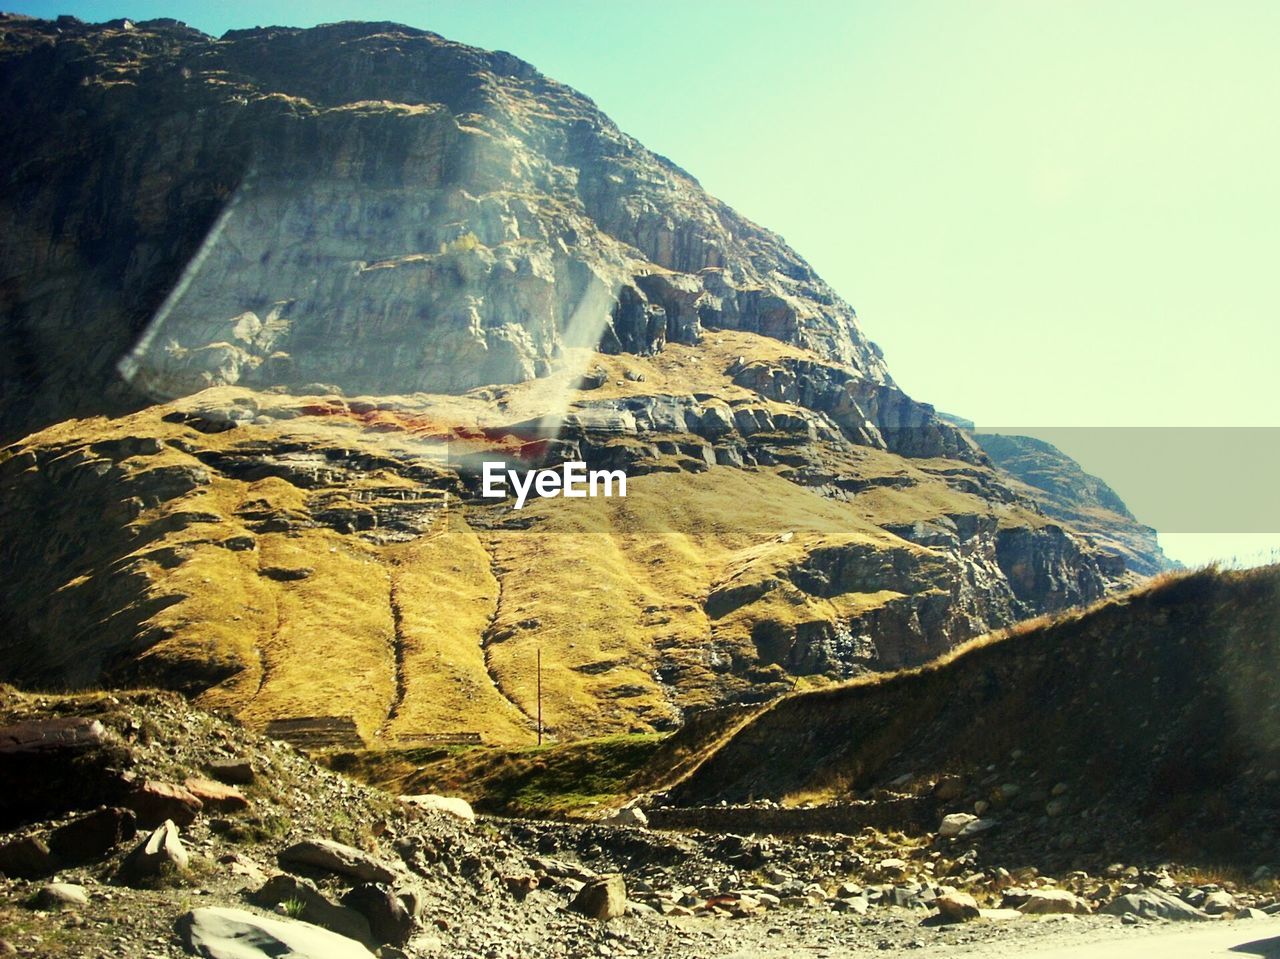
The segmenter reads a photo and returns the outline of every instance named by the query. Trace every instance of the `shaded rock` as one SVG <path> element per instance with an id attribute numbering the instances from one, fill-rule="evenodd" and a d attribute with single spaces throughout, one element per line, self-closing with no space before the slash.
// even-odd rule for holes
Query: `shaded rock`
<path id="1" fill-rule="evenodd" d="M 1218 890 L 1205 895 L 1203 902 L 1198 905 L 1203 911 L 1210 915 L 1220 915 L 1234 910 L 1236 905 L 1234 897 L 1229 893 L 1223 890 Z"/>
<path id="2" fill-rule="evenodd" d="M 301 912 L 294 917 L 368 945 L 374 945 L 369 923 L 360 912 L 331 901 L 310 880 L 285 874 L 272 877 L 259 889 L 250 896 L 250 901 L 265 908 L 271 908 L 286 902 L 301 903 Z"/>
<path id="3" fill-rule="evenodd" d="M 626 911 L 627 897 L 625 882 L 621 875 L 612 874 L 587 881 L 569 905 L 572 910 L 594 919 L 605 920 L 623 915 Z"/>
<path id="4" fill-rule="evenodd" d="M 128 885 L 162 876 L 168 872 L 185 870 L 189 864 L 189 856 L 179 837 L 178 827 L 171 820 L 167 820 L 154 830 L 125 857 L 119 869 L 118 877 Z"/>
<path id="5" fill-rule="evenodd" d="M 177 929 L 184 946 L 192 953 L 212 959 L 275 959 L 286 956 L 290 959 L 370 959 L 372 953 L 359 942 L 311 924 L 280 918 L 267 918 L 242 910 L 226 908 L 201 908 L 185 914 L 177 920 Z"/>
<path id="6" fill-rule="evenodd" d="M 1194 920 L 1205 920 L 1210 917 L 1204 912 L 1191 906 L 1175 896 L 1157 889 L 1144 889 L 1119 897 L 1099 910 L 1106 915 L 1124 916 L 1129 915 L 1152 919 L 1164 919 L 1181 921 Z"/>
<path id="7" fill-rule="evenodd" d="M 1084 915 L 1091 914 L 1092 910 L 1087 902 L 1069 891 L 1056 889 L 1036 889 L 1030 891 L 1025 902 L 1017 908 L 1025 915 L 1065 914 Z"/>
<path id="8" fill-rule="evenodd" d="M 125 805 L 137 815 L 138 825 L 143 828 L 155 828 L 167 820 L 182 826 L 190 825 L 204 807 L 202 801 L 182 786 L 147 779 L 129 795 Z"/>
<path id="9" fill-rule="evenodd" d="M 343 897 L 342 904 L 360 913 L 367 921 L 376 942 L 399 946 L 405 944 L 414 933 L 423 904 L 421 893 L 409 887 L 397 888 L 384 884 L 368 883 L 356 887 Z"/>
<path id="10" fill-rule="evenodd" d="M 400 875 L 393 866 L 354 847 L 333 841 L 320 839 L 312 839 L 299 842 L 281 851 L 277 858 L 282 868 L 308 867 L 348 877 L 365 882 L 386 883 L 393 881 Z"/>
<path id="11" fill-rule="evenodd" d="M 100 859 L 121 843 L 133 838 L 137 831 L 137 817 L 131 810 L 117 807 L 105 807 L 80 817 L 54 830 L 49 836 L 49 848 L 60 861 L 70 864 L 80 864 Z"/>
<path id="12" fill-rule="evenodd" d="M 0 847 L 0 873 L 10 877 L 30 879 L 42 878 L 55 872 L 55 863 L 48 846 L 40 838 L 29 836 L 8 842 Z"/>
<path id="13" fill-rule="evenodd" d="M 260 575 L 273 580 L 282 582 L 303 580 L 312 575 L 314 571 L 311 567 L 287 567 L 269 566 L 259 569 Z"/>
<path id="14" fill-rule="evenodd" d="M 223 812 L 237 812 L 249 808 L 250 802 L 236 787 L 201 778 L 191 777 L 184 781 L 184 788 L 199 800 L 208 809 Z"/>
<path id="15" fill-rule="evenodd" d="M 539 881 L 536 875 L 529 874 L 503 876 L 502 881 L 505 888 L 518 900 L 524 900 L 532 890 L 538 888 Z"/>
<path id="16" fill-rule="evenodd" d="M 400 796 L 400 801 L 404 804 L 413 808 L 428 811 L 443 812 L 468 822 L 474 821 L 475 817 L 473 809 L 467 801 L 458 797 L 451 797 L 433 794 Z"/>
<path id="17" fill-rule="evenodd" d="M 248 760 L 235 759 L 216 761 L 208 764 L 207 768 L 211 776 L 216 780 L 222 783 L 237 785 L 249 785 L 254 781 L 255 775 L 252 765 Z"/>
<path id="18" fill-rule="evenodd" d="M 941 894 L 936 897 L 934 904 L 942 918 L 949 922 L 961 922 L 979 918 L 980 911 L 976 901 L 971 895 L 961 892 L 953 891 Z"/>
<path id="19" fill-rule="evenodd" d="M 49 910 L 88 904 L 88 897 L 83 886 L 67 883 L 55 882 L 42 886 L 37 892 L 34 898 L 34 902 L 37 908 Z"/>

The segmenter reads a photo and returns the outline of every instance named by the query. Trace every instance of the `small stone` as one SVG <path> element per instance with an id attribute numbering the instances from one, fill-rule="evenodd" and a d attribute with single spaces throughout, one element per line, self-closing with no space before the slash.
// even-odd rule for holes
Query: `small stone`
<path id="1" fill-rule="evenodd" d="M 1217 890 L 1206 895 L 1202 902 L 1198 904 L 1203 911 L 1210 915 L 1220 915 L 1234 910 L 1236 906 L 1235 899 L 1231 894 L 1221 890 Z"/>
<path id="2" fill-rule="evenodd" d="M 253 783 L 255 778 L 254 769 L 249 761 L 240 759 L 216 761 L 208 764 L 207 768 L 211 776 L 218 782 L 235 785 L 248 785 Z"/>

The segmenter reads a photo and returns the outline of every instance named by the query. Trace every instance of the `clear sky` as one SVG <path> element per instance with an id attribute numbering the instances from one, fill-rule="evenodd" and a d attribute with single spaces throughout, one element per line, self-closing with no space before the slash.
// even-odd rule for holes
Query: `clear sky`
<path id="1" fill-rule="evenodd" d="M 712 192 L 784 237 L 857 308 L 867 333 L 884 347 L 893 376 L 913 395 L 989 427 L 1033 432 L 1053 426 L 1280 427 L 1276 367 L 1280 346 L 1280 3 L 1264 0 L 807 0 L 803 3 L 754 0 L 461 0 L 190 3 L 185 0 L 18 0 L 10 9 L 43 16 L 72 13 L 88 20 L 173 16 L 214 34 L 233 27 L 367 18 L 403 21 L 478 46 L 508 50 L 588 94 L 628 132 L 689 170 Z M 1156 476 L 1114 483 L 1141 519 Z M 1199 546 L 1183 545 L 1182 559 L 1244 549 L 1200 531 Z M 1125 471 L 1081 448 L 1069 451 L 1107 479 Z"/>

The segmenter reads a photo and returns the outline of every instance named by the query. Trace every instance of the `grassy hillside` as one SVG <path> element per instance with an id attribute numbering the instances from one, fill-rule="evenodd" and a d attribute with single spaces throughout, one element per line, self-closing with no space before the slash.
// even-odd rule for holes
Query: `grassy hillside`
<path id="1" fill-rule="evenodd" d="M 927 796 L 945 781 L 943 811 L 971 811 L 979 801 L 987 814 L 1010 822 L 990 833 L 990 842 L 1022 841 L 1089 851 L 1100 858 L 1136 843 L 1180 856 L 1268 862 L 1280 848 L 1280 568 L 1168 575 L 1150 587 L 1079 613 L 978 641 L 924 667 L 778 700 L 732 736 L 671 793 L 680 805 L 767 798 L 785 802 L 844 800 L 897 792 Z"/>

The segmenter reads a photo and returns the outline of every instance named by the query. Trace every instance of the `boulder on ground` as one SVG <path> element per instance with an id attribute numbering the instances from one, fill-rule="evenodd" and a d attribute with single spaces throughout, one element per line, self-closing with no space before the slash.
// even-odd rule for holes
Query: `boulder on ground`
<path id="1" fill-rule="evenodd" d="M 941 917 L 948 922 L 963 922 L 979 918 L 981 913 L 974 897 L 966 893 L 955 891 L 948 891 L 940 894 L 935 898 L 934 903 Z"/>
<path id="2" fill-rule="evenodd" d="M 411 887 L 395 887 L 387 884 L 365 883 L 354 888 L 342 900 L 344 905 L 359 912 L 367 921 L 376 942 L 399 946 L 404 945 L 416 931 L 423 904 L 423 898 L 419 891 Z"/>
<path id="3" fill-rule="evenodd" d="M 243 910 L 224 908 L 201 908 L 185 914 L 177 922 L 178 931 L 184 945 L 191 953 L 213 959 L 275 959 L 286 955 L 290 959 L 371 959 L 373 954 L 358 942 L 311 924 L 280 918 L 263 917 Z"/>
<path id="4" fill-rule="evenodd" d="M 56 865 L 49 848 L 43 840 L 33 836 L 28 836 L 0 845 L 0 873 L 13 878 L 36 879 L 50 875 L 55 871 Z"/>
<path id="5" fill-rule="evenodd" d="M 272 877 L 259 889 L 249 897 L 252 903 L 270 909 L 282 903 L 294 903 L 301 911 L 294 917 L 371 946 L 375 944 L 368 921 L 361 913 L 332 901 L 322 893 L 311 880 L 284 874 Z"/>
<path id="6" fill-rule="evenodd" d="M 83 864 L 99 860 L 121 843 L 133 838 L 137 831 L 137 817 L 131 810 L 117 807 L 103 807 L 80 817 L 55 829 L 49 836 L 49 848 L 60 861 L 67 864 Z"/>
<path id="7" fill-rule="evenodd" d="M 1019 907 L 1019 911 L 1025 915 L 1039 915 L 1060 914 L 1087 915 L 1092 913 L 1092 909 L 1087 902 L 1070 891 L 1050 888 L 1029 890 L 1026 901 Z"/>
<path id="8" fill-rule="evenodd" d="M 959 836 L 966 827 L 979 820 L 977 816 L 966 813 L 954 813 L 943 817 L 939 829 L 939 835 L 943 837 L 952 837 Z"/>
<path id="9" fill-rule="evenodd" d="M 203 802 L 184 787 L 153 780 L 145 780 L 128 796 L 125 805 L 135 813 L 140 827 L 148 829 L 157 828 L 167 820 L 184 827 L 192 823 L 203 808 Z"/>
<path id="10" fill-rule="evenodd" d="M 459 797 L 451 797 L 433 794 L 423 794 L 421 795 L 406 795 L 400 796 L 400 802 L 412 808 L 427 811 L 443 812 L 468 822 L 474 821 L 475 817 L 474 811 L 467 801 Z"/>
<path id="11" fill-rule="evenodd" d="M 173 821 L 167 819 L 131 851 L 122 862 L 119 871 L 119 878 L 128 885 L 163 876 L 167 872 L 185 870 L 189 864 L 189 857 L 179 837 L 179 829 Z"/>
<path id="12" fill-rule="evenodd" d="M 1119 916 L 1131 915 L 1151 919 L 1165 919 L 1179 921 L 1196 921 L 1210 918 L 1208 914 L 1191 906 L 1179 898 L 1161 890 L 1148 888 L 1121 896 L 1102 908 L 1101 913 Z"/>
<path id="13" fill-rule="evenodd" d="M 647 827 L 649 823 L 647 816 L 641 808 L 633 806 L 626 806 L 613 811 L 604 817 L 602 821 L 608 825 L 623 826 Z"/>
<path id="14" fill-rule="evenodd" d="M 624 880 L 621 875 L 612 874 L 599 877 L 586 882 L 570 904 L 570 909 L 594 919 L 605 920 L 623 915 L 627 905 L 627 894 Z"/>
<path id="15" fill-rule="evenodd" d="M 227 813 L 239 812 L 249 807 L 249 801 L 236 787 L 211 780 L 197 777 L 189 777 L 184 782 L 183 787 L 199 800 L 206 809 Z"/>
<path id="16" fill-rule="evenodd" d="M 253 783 L 255 775 L 252 765 L 248 760 L 233 759 L 210 762 L 207 766 L 210 775 L 216 780 L 223 783 L 235 785 L 248 785 Z"/>
<path id="17" fill-rule="evenodd" d="M 392 865 L 354 847 L 333 841 L 321 839 L 309 839 L 294 844 L 279 852 L 277 859 L 282 868 L 308 867 L 366 882 L 392 883 L 401 874 Z"/>
<path id="18" fill-rule="evenodd" d="M 37 908 L 49 910 L 88 904 L 88 897 L 83 886 L 70 883 L 54 882 L 42 886 L 35 895 L 34 901 Z"/>

